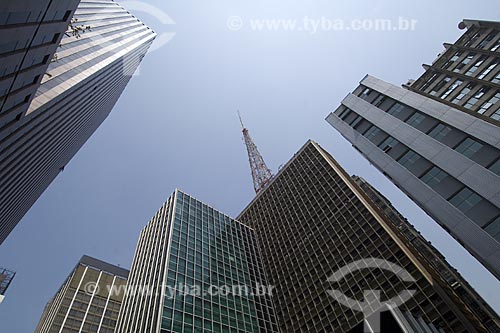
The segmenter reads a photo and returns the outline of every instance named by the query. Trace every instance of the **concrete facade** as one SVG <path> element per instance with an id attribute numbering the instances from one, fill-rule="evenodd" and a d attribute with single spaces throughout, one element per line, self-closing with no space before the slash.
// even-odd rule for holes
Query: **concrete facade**
<path id="1" fill-rule="evenodd" d="M 499 168 L 500 150 L 500 128 L 493 123 L 412 91 L 395 86 L 368 75 L 361 81 L 360 86 L 343 100 L 341 106 L 327 117 L 327 121 L 343 135 L 356 149 L 443 227 L 496 276 L 500 278 L 500 172 Z M 408 153 L 417 160 L 413 165 L 407 161 Z M 390 145 L 384 146 L 385 139 Z"/>
<path id="2" fill-rule="evenodd" d="M 265 271 L 270 283 L 275 286 L 273 301 L 281 332 L 355 332 L 366 317 L 359 310 L 349 307 L 338 298 L 332 297 L 327 290 L 335 289 L 355 300 L 361 299 L 367 290 L 378 290 L 383 299 L 389 299 L 401 290 L 400 279 L 378 267 L 369 267 L 362 266 L 372 258 L 377 258 L 397 265 L 415 277 L 416 282 L 411 285 L 412 289 L 417 290 L 414 297 L 397 308 L 408 317 L 428 324 L 432 332 L 497 332 L 498 321 L 495 317 L 489 321 L 490 327 L 486 327 L 481 319 L 461 299 L 428 261 L 420 255 L 414 244 L 390 218 L 352 179 L 333 158 L 315 142 L 308 141 L 239 215 L 238 219 L 255 230 L 262 254 Z M 350 272 L 340 280 L 331 281 L 330 277 L 340 271 L 345 271 L 347 266 Z"/>

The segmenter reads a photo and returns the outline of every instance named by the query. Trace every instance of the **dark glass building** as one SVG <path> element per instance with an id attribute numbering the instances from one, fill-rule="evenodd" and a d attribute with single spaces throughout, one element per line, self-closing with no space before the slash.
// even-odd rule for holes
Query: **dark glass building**
<path id="1" fill-rule="evenodd" d="M 333 158 L 316 143 L 309 141 L 301 149 L 241 213 L 238 220 L 254 229 L 261 251 L 264 269 L 269 283 L 275 287 L 272 298 L 278 323 L 282 332 L 356 332 L 365 319 L 371 319 L 368 314 L 383 310 L 382 304 L 388 302 L 408 319 L 421 323 L 420 327 L 431 327 L 433 332 L 498 332 L 498 319 L 496 315 L 487 322 L 463 300 L 461 295 L 448 284 L 434 266 L 429 263 L 403 233 L 340 166 Z M 358 305 L 364 302 L 361 312 Z M 404 293 L 412 290 L 410 297 Z"/>
<path id="2" fill-rule="evenodd" d="M 0 112 L 0 242 L 1 244 L 32 205 L 109 114 L 155 37 L 155 33 L 115 2 L 111 0 L 82 0 L 76 11 L 70 6 L 77 6 L 75 1 L 9 1 L 0 3 L 0 9 L 7 4 L 6 14 L 0 10 L 0 23 L 4 22 L 0 34 L 11 32 L 17 38 L 31 40 L 29 49 L 17 45 L 8 47 L 0 45 L 8 53 L 1 55 L 0 70 L 0 93 L 8 94 Z M 29 23 L 42 14 L 41 23 Z M 1 37 L 2 42 L 13 43 L 13 39 Z M 66 32 L 69 21 L 73 25 Z M 19 6 L 32 5 L 20 10 Z M 1 84 L 5 81 L 7 90 Z M 27 23 L 19 23 L 25 19 Z"/>
<path id="3" fill-rule="evenodd" d="M 238 332 L 279 332 L 276 322 L 269 292 L 264 292 L 261 286 L 268 286 L 265 274 L 261 262 L 257 241 L 253 230 L 222 213 L 178 190 L 177 189 L 142 231 L 137 246 L 127 287 L 136 292 L 126 295 L 120 314 L 116 333 L 215 332 L 219 333 Z"/>
<path id="4" fill-rule="evenodd" d="M 67 28 L 80 0 L 2 0 L 0 6 L 0 131 L 7 130 L 23 117 L 31 102 Z"/>
<path id="5" fill-rule="evenodd" d="M 115 329 L 116 323 L 123 297 L 128 274 L 128 270 L 115 266 L 94 258 L 83 256 L 56 294 L 46 306 L 36 329 L 35 333 L 59 333 L 80 332 L 113 333 Z"/>
<path id="6" fill-rule="evenodd" d="M 496 79 L 500 73 L 500 68 L 497 64 L 500 57 L 500 23 L 466 20 L 460 25 L 469 27 L 466 33 L 454 44 L 445 44 L 446 49 L 418 80 L 401 88 L 368 75 L 361 81 L 359 86 L 341 102 L 341 106 L 327 117 L 327 121 L 336 129 L 366 158 L 448 232 L 494 275 L 500 279 L 500 123 L 496 117 L 500 104 L 500 100 L 496 96 L 500 90 L 500 83 Z"/>

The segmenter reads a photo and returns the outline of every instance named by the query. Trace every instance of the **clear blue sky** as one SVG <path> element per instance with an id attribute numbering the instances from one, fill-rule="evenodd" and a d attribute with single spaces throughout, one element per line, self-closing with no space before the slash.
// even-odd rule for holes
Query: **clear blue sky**
<path id="1" fill-rule="evenodd" d="M 134 77 L 110 116 L 37 202 L 0 248 L 0 265 L 13 269 L 18 273 L 0 309 L 2 333 L 33 332 L 46 303 L 54 294 L 81 256 L 85 254 L 129 268 L 140 230 L 176 187 L 235 217 L 254 196 L 245 148 L 242 141 L 236 109 L 240 109 L 247 126 L 269 166 L 275 171 L 283 164 L 310 138 L 319 142 L 351 173 L 363 176 L 392 200 L 395 205 L 425 235 L 498 311 L 500 307 L 500 284 L 414 204 L 357 153 L 324 119 L 367 73 L 398 85 L 422 74 L 421 64 L 431 62 L 442 49 L 442 42 L 454 42 L 462 33 L 456 26 L 463 18 L 497 20 L 500 7 L 499 1 L 432 1 L 372 0 L 284 1 L 268 0 L 240 1 L 144 0 L 169 14 L 176 24 L 164 25 L 151 13 L 133 11 L 158 33 L 175 32 L 175 37 L 165 46 L 145 58 L 138 76 Z M 301 20 L 305 16 L 315 19 L 369 19 L 402 17 L 419 20 L 415 31 L 320 31 L 314 34 L 303 31 L 252 31 L 247 20 L 255 18 L 288 18 Z M 226 23 L 229 16 L 240 16 L 244 24 L 239 32 L 229 30 Z"/>

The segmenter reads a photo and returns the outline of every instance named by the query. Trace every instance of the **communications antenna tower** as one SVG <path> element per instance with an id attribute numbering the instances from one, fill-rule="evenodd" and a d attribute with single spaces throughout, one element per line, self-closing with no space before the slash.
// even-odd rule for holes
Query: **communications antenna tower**
<path id="1" fill-rule="evenodd" d="M 268 184 L 272 177 L 272 172 L 267 166 L 257 148 L 257 147 L 251 138 L 248 129 L 244 125 L 241 116 L 240 112 L 238 111 L 239 120 L 241 124 L 244 141 L 247 149 L 249 162 L 252 175 L 254 189 L 257 194 Z"/>

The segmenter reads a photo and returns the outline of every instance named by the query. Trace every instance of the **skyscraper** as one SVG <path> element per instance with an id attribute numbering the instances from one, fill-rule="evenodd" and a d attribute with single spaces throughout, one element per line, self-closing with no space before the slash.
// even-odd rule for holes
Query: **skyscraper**
<path id="1" fill-rule="evenodd" d="M 4 240 L 36 200 L 109 114 L 155 37 L 155 33 L 115 2 L 111 0 L 92 1 L 82 0 L 71 20 L 72 27 L 65 33 L 55 54 L 50 54 L 49 50 L 33 58 L 33 66 L 38 63 L 37 57 L 41 56 L 44 64 L 50 63 L 45 73 L 40 75 L 41 84 L 38 88 L 26 112 L 8 113 L 16 117 L 12 120 L 0 121 L 4 125 L 0 130 L 0 244 Z M 50 20 L 69 20 L 67 9 L 61 12 L 52 12 Z M 51 38 L 49 43 L 50 51 L 53 51 L 56 38 L 49 34 Z M 40 32 L 46 26 L 40 23 Z M 61 5 L 63 1 L 50 1 Z M 35 68 L 40 72 L 43 65 Z M 54 25 L 60 28 L 63 23 Z"/>
<path id="2" fill-rule="evenodd" d="M 498 44 L 500 39 L 499 23 L 466 20 L 461 24 L 470 28 L 454 45 L 446 44 L 447 50 L 429 66 L 423 76 L 403 89 L 371 76 L 366 76 L 357 88 L 343 100 L 341 106 L 327 117 L 327 121 L 343 135 L 356 149 L 437 222 L 498 278 L 500 277 L 500 123 L 496 117 L 500 104 L 496 91 L 500 91 L 500 84 L 496 78 L 500 73 Z"/>
<path id="3" fill-rule="evenodd" d="M 0 131 L 4 131 L 15 124 L 25 113 L 36 92 L 54 54 L 67 28 L 80 0 L 5 0 L 0 3 L 0 114 Z"/>
<path id="4" fill-rule="evenodd" d="M 435 331 L 454 332 L 480 332 L 495 331 L 498 318 L 492 318 L 493 326 L 488 328 L 481 319 L 441 277 L 434 267 L 425 260 L 414 246 L 327 152 L 309 140 L 240 214 L 238 220 L 254 229 L 262 255 L 264 269 L 269 283 L 275 287 L 272 297 L 276 315 L 282 332 L 355 332 L 357 327 L 373 312 L 380 310 L 383 303 L 390 303 L 389 308 L 397 308 L 407 319 L 424 323 Z"/>
<path id="5" fill-rule="evenodd" d="M 465 20 L 458 25 L 462 29 L 468 29 L 454 44 L 444 43 L 445 49 L 431 65 L 424 65 L 425 73 L 414 82 L 404 86 L 410 90 L 486 120 L 492 120 L 494 124 L 499 125 L 500 117 L 500 71 L 500 22 Z"/>
<path id="6" fill-rule="evenodd" d="M 222 213 L 180 191 L 176 190 L 141 232 L 133 262 L 127 288 L 128 292 L 121 309 L 116 332 L 121 333 L 212 332 L 278 332 L 269 291 L 264 292 L 263 286 L 267 286 L 266 278 L 262 266 L 257 242 L 253 230 Z"/>
<path id="7" fill-rule="evenodd" d="M 39 333 L 72 332 L 85 332 L 108 333 L 114 332 L 125 289 L 128 274 L 128 270 L 115 266 L 94 258 L 83 256 L 56 294 L 49 302 L 45 308 L 35 332 Z"/>
<path id="8" fill-rule="evenodd" d="M 15 272 L 0 267 L 0 304 L 4 300 L 6 292 L 15 276 Z"/>

